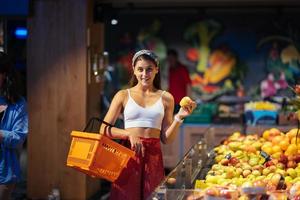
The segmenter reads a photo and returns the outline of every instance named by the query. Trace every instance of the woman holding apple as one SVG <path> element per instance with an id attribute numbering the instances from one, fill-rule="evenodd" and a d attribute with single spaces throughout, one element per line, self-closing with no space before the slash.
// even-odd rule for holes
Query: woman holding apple
<path id="1" fill-rule="evenodd" d="M 158 58 L 152 51 L 146 50 L 140 50 L 133 56 L 132 63 L 133 75 L 130 84 L 130 88 L 118 91 L 112 101 L 109 110 L 103 120 L 113 125 L 122 111 L 124 118 L 124 129 L 102 125 L 100 131 L 110 138 L 119 139 L 124 139 L 129 147 L 136 152 L 134 159 L 130 160 L 127 166 L 118 179 L 113 183 L 110 195 L 110 199 L 128 199 L 133 200 L 146 199 L 164 178 L 164 171 L 160 141 L 164 143 L 168 143 L 173 140 L 180 125 L 185 117 L 191 114 L 196 106 L 195 102 L 189 99 L 183 105 L 175 116 L 173 116 L 174 104 L 174 98 L 169 92 L 160 90 L 160 72 Z"/>

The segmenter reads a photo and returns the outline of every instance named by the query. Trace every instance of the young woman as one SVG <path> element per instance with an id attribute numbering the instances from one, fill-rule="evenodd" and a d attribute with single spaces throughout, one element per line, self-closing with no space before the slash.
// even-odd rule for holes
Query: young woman
<path id="1" fill-rule="evenodd" d="M 18 148 L 20 148 L 27 135 L 28 131 L 28 118 L 25 99 L 21 95 L 20 85 L 18 83 L 18 77 L 15 72 L 11 61 L 8 55 L 0 51 L 0 146 L 1 144 L 0 153 L 0 199 L 5 200 L 10 199 L 11 193 L 16 183 L 20 180 L 21 176 L 20 167 L 19 161 L 17 155 Z"/>
<path id="2" fill-rule="evenodd" d="M 121 174 L 119 178 L 113 183 L 110 195 L 110 199 L 135 200 L 146 199 L 160 183 L 164 177 L 164 171 L 160 141 L 167 143 L 173 140 L 181 123 L 186 116 L 190 115 L 196 106 L 196 102 L 191 102 L 188 106 L 181 108 L 177 114 L 173 117 L 174 103 L 174 97 L 169 93 L 160 89 L 160 80 L 159 65 L 157 57 L 154 53 L 148 50 L 141 50 L 136 53 L 132 60 L 133 72 L 133 76 L 131 80 L 131 87 L 125 90 L 121 90 L 114 96 L 109 109 L 104 119 L 108 123 L 114 124 L 119 115 L 123 112 L 124 116 L 124 129 L 121 129 L 104 125 L 101 126 L 100 132 L 112 138 L 124 139 L 128 141 L 128 146 L 137 153 L 135 158 L 130 160 L 126 168 Z"/>

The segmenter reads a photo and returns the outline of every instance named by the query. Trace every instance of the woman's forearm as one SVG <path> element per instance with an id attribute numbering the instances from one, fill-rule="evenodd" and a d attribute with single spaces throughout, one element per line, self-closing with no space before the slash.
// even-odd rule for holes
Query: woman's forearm
<path id="1" fill-rule="evenodd" d="M 108 126 L 106 125 L 102 125 L 100 128 L 100 134 L 103 134 L 108 137 L 115 139 L 128 139 L 129 136 L 129 132 L 127 130 L 119 128 Z"/>
<path id="2" fill-rule="evenodd" d="M 171 124 L 166 130 L 164 134 L 166 136 L 163 138 L 163 142 L 166 144 L 173 142 L 177 135 L 178 131 L 179 128 L 182 123 L 181 119 L 179 119 L 179 118 L 175 116 L 172 123 Z"/>

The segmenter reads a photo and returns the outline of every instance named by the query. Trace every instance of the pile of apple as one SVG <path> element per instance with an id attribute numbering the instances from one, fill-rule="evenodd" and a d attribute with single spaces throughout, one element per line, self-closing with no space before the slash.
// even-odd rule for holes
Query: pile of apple
<path id="1" fill-rule="evenodd" d="M 264 110 L 275 111 L 279 109 L 279 106 L 277 104 L 269 102 L 270 101 L 255 101 L 253 102 L 245 103 L 245 110 L 254 110 L 252 111 L 259 110 Z"/>
<path id="2" fill-rule="evenodd" d="M 203 184 L 206 188 L 210 188 L 213 186 L 224 186 L 234 188 L 264 188 L 268 192 L 280 190 L 285 190 L 291 199 L 300 198 L 300 137 L 296 139 L 297 129 L 293 129 L 285 133 L 282 132 L 275 128 L 272 128 L 263 132 L 261 137 L 256 134 L 244 135 L 238 132 L 234 133 L 225 140 L 222 145 L 218 146 L 214 149 L 216 154 L 215 163 L 207 174 Z"/>

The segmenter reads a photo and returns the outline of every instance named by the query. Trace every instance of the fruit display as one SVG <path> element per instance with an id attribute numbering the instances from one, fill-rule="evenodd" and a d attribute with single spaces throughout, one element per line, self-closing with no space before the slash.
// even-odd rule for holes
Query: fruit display
<path id="1" fill-rule="evenodd" d="M 246 112 L 248 110 L 256 111 L 254 110 L 261 110 L 272 111 L 276 111 L 280 108 L 277 104 L 266 101 L 258 101 L 254 102 L 250 102 L 245 104 L 245 108 Z"/>
<path id="2" fill-rule="evenodd" d="M 231 135 L 220 145 L 214 148 L 215 155 L 213 164 L 207 173 L 204 180 L 197 180 L 198 184 L 197 189 L 203 190 L 206 195 L 217 197 L 223 199 L 300 199 L 300 138 L 296 138 L 297 129 L 292 129 L 285 134 L 276 128 L 272 128 L 264 131 L 260 137 L 258 134 L 244 135 L 239 132 L 235 132 Z M 217 192 L 220 187 L 226 188 L 230 191 L 238 191 L 238 197 L 229 196 L 225 197 L 221 195 L 221 191 Z"/>
<path id="3" fill-rule="evenodd" d="M 197 200 L 224 200 L 228 199 L 235 200 L 300 200 L 300 137 L 297 137 L 298 129 L 294 128 L 286 132 L 282 132 L 276 128 L 271 128 L 257 134 L 243 134 L 239 132 L 234 132 L 219 145 L 212 148 L 212 149 L 207 146 L 215 138 L 201 140 L 191 148 L 176 167 L 166 178 L 153 194 L 152 199 L 161 199 L 165 200 L 172 199 Z"/>

